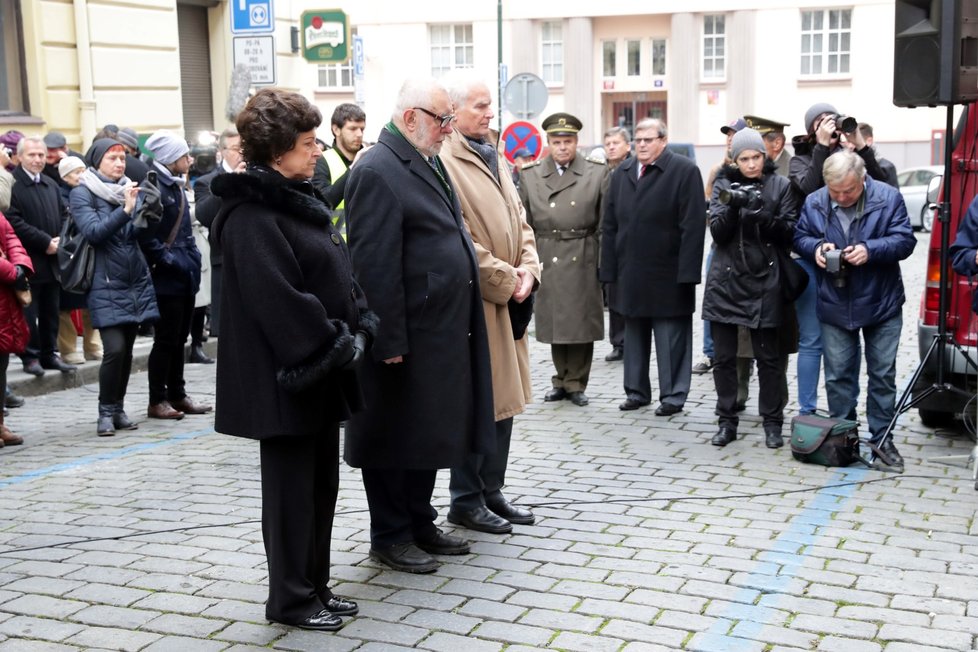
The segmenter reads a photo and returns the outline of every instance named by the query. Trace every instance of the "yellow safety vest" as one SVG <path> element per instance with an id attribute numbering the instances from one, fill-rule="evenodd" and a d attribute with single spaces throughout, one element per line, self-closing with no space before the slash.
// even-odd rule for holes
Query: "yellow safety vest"
<path id="1" fill-rule="evenodd" d="M 324 158 L 327 164 L 330 174 L 331 184 L 335 184 L 348 170 L 346 163 L 338 152 L 333 148 L 328 148 L 324 153 Z M 342 200 L 333 210 L 333 225 L 340 233 L 345 241 L 346 237 L 345 200 Z"/>

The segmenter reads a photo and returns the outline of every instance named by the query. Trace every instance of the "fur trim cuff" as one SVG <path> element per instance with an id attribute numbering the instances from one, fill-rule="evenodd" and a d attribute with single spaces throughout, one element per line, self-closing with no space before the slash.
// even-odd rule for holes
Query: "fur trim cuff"
<path id="1" fill-rule="evenodd" d="M 310 357 L 293 367 L 284 367 L 277 372 L 277 381 L 286 390 L 293 393 L 297 393 L 307 389 L 326 378 L 330 373 L 351 359 L 354 353 L 354 339 L 345 323 L 338 320 L 330 320 L 338 332 L 336 339 L 324 346 Z"/>

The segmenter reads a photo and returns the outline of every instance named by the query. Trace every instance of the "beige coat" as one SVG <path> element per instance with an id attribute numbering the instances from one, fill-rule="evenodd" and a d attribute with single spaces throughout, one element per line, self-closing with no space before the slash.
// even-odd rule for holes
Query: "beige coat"
<path id="1" fill-rule="evenodd" d="M 457 131 L 446 140 L 441 153 L 441 159 L 458 191 L 465 224 L 471 236 L 478 259 L 481 289 L 490 353 L 495 419 L 499 421 L 523 412 L 525 405 L 531 398 L 528 339 L 526 335 L 518 341 L 514 341 L 508 306 L 517 282 L 516 267 L 523 267 L 539 282 L 541 272 L 533 233 L 525 219 L 523 208 L 503 157 L 498 155 L 499 182 L 494 178 L 483 160 Z M 489 136 L 493 143 L 496 139 L 494 133 Z"/>

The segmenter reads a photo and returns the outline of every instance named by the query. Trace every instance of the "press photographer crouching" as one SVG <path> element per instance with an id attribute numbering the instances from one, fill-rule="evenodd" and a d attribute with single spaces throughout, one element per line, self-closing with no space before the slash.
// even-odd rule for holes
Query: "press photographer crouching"
<path id="1" fill-rule="evenodd" d="M 786 322 L 794 322 L 794 308 L 783 299 L 780 259 L 794 265 L 787 256 L 798 215 L 798 202 L 787 179 L 776 174 L 776 165 L 767 159 L 763 138 L 754 129 L 742 129 L 731 140 L 732 166 L 723 166 L 718 173 L 709 209 L 709 225 L 716 247 L 708 272 L 703 301 L 703 318 L 710 321 L 715 353 L 713 371 L 717 397 L 718 431 L 711 441 L 714 446 L 724 446 L 737 439 L 737 366 L 738 326 L 747 327 L 750 336 L 760 384 L 759 407 L 768 448 L 782 447 L 783 410 L 786 400 L 784 344 L 779 334 L 796 329 L 783 328 Z"/>
<path id="2" fill-rule="evenodd" d="M 883 441 L 884 432 L 894 414 L 896 395 L 896 356 L 902 329 L 902 306 L 906 299 L 899 263 L 910 256 L 916 244 L 902 195 L 891 186 L 867 177 L 864 160 L 854 152 L 844 151 L 832 155 L 825 161 L 822 172 L 827 186 L 807 196 L 794 234 L 794 249 L 801 256 L 816 263 L 817 300 L 816 313 L 821 325 L 826 391 L 831 417 L 845 418 L 858 396 L 857 375 L 859 367 L 860 331 L 864 340 L 867 372 L 866 411 L 871 444 L 878 447 L 876 459 L 892 470 L 903 471 L 904 461 L 889 436 Z"/>

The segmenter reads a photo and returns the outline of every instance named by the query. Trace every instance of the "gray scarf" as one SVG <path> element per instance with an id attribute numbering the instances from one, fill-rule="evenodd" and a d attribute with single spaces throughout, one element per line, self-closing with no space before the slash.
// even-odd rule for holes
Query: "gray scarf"
<path id="1" fill-rule="evenodd" d="M 115 205 L 124 205 L 125 201 L 125 187 L 131 182 L 128 178 L 124 176 L 116 182 L 106 181 L 92 169 L 88 168 L 83 173 L 80 178 L 80 185 L 84 186 L 97 196 Z"/>

